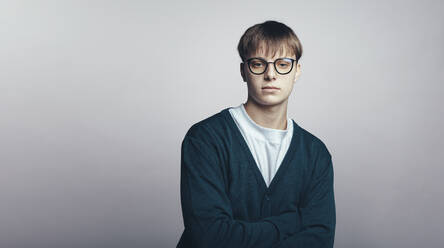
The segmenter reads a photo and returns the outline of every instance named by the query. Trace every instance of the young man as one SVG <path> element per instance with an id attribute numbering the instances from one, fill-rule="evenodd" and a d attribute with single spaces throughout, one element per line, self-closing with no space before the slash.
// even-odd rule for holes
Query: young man
<path id="1" fill-rule="evenodd" d="M 301 73 L 301 66 L 298 62 L 302 54 L 302 47 L 299 40 L 292 30 L 284 24 L 273 21 L 267 21 L 251 27 L 244 33 L 239 42 L 238 49 L 242 62 L 240 66 L 241 75 L 248 88 L 248 98 L 245 104 L 225 109 L 193 125 L 185 135 L 181 148 L 181 202 L 185 229 L 177 246 L 181 248 L 252 247 L 256 248 L 267 247 L 322 248 L 333 247 L 336 221 L 333 181 L 333 169 L 331 156 L 325 144 L 318 138 L 301 127 L 287 116 L 288 99 L 295 83 Z"/>

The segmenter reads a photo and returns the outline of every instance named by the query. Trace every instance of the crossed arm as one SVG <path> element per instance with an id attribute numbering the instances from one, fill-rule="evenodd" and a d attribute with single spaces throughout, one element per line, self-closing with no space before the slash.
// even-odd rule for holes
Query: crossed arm
<path id="1" fill-rule="evenodd" d="M 284 212 L 279 215 L 268 217 L 256 222 L 250 222 L 234 219 L 229 198 L 225 192 L 225 187 L 222 180 L 223 174 L 216 160 L 216 155 L 209 145 L 194 137 L 186 136 L 182 144 L 181 159 L 181 201 L 187 242 L 197 248 L 216 247 L 247 247 L 263 248 L 309 247 L 314 248 L 333 247 L 335 220 L 334 198 L 333 191 L 333 171 L 330 157 L 325 156 L 317 161 L 314 176 L 303 206 L 297 211 Z"/>
<path id="2" fill-rule="evenodd" d="M 315 171 L 304 201 L 299 209 L 301 213 L 301 230 L 300 230 L 289 237 L 281 241 L 274 247 L 279 248 L 297 248 L 301 247 L 320 248 L 332 248 L 334 244 L 336 217 L 334 193 L 333 180 L 333 167 L 331 157 L 328 153 L 323 155 L 318 156 L 315 163 Z"/>

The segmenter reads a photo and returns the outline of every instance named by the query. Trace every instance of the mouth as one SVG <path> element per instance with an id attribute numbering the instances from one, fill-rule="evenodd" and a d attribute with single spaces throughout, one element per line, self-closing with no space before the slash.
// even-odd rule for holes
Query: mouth
<path id="1" fill-rule="evenodd" d="M 278 90 L 281 88 L 270 86 L 265 86 L 267 87 L 262 87 L 262 89 L 271 89 Z"/>

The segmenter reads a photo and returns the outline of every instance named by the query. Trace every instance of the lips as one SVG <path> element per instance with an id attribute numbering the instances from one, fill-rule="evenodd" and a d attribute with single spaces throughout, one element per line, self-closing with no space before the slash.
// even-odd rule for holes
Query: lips
<path id="1" fill-rule="evenodd" d="M 265 87 L 261 88 L 263 89 L 280 89 L 280 88 L 272 86 L 267 86 Z"/>

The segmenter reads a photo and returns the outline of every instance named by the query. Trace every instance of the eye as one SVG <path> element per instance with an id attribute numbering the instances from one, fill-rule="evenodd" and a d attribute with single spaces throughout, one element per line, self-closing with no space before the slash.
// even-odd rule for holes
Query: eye
<path id="1" fill-rule="evenodd" d="M 252 60 L 250 63 L 250 65 L 254 68 L 259 68 L 264 66 L 264 63 L 262 61 L 258 60 Z"/>
<path id="2" fill-rule="evenodd" d="M 277 66 L 281 68 L 286 68 L 290 66 L 291 66 L 291 62 L 283 59 L 277 61 Z"/>

